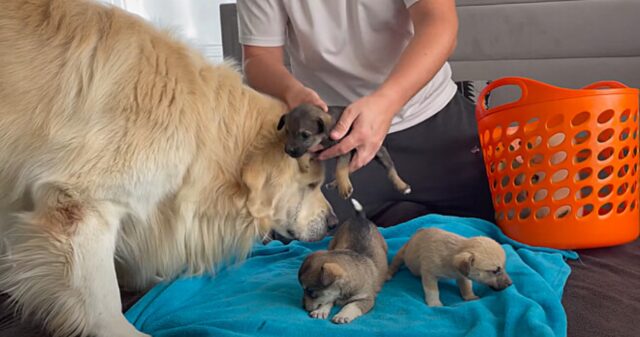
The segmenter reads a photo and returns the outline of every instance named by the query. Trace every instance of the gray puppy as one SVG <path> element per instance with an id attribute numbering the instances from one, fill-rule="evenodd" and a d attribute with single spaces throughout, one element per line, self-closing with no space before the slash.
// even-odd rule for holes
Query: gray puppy
<path id="1" fill-rule="evenodd" d="M 277 126 L 277 130 L 285 129 L 286 137 L 285 152 L 296 159 L 308 152 L 309 148 L 320 144 L 325 148 L 335 145 L 337 141 L 332 140 L 328 135 L 346 108 L 339 106 L 330 106 L 327 113 L 315 105 L 302 104 L 281 117 Z M 353 188 L 349 178 L 349 165 L 353 152 L 338 157 L 336 169 L 336 181 L 327 184 L 329 188 L 333 188 L 337 185 L 340 195 L 345 199 L 349 198 L 353 192 Z M 386 148 L 382 146 L 376 154 L 375 158 L 386 170 L 389 178 L 397 190 L 404 194 L 409 194 L 412 188 L 399 177 L 394 164 Z"/>
<path id="2" fill-rule="evenodd" d="M 339 227 L 334 237 L 330 243 L 327 251 L 319 251 L 307 256 L 299 270 L 298 278 L 301 285 L 304 290 L 303 305 L 313 318 L 326 319 L 334 304 L 343 305 L 342 309 L 332 318 L 332 322 L 340 324 L 348 323 L 371 310 L 374 305 L 377 294 L 381 289 L 385 281 L 388 269 L 387 256 L 387 245 L 375 224 L 368 220 L 360 204 L 352 199 L 356 212 L 356 216 L 349 219 Z"/>
<path id="3" fill-rule="evenodd" d="M 410 239 L 398 252 L 394 258 L 389 268 L 389 279 L 397 272 L 400 266 L 404 263 L 413 274 L 421 277 L 426 301 L 429 306 L 442 306 L 439 296 L 438 283 L 438 278 L 455 278 L 463 298 L 468 301 L 479 298 L 472 291 L 472 280 L 487 285 L 494 290 L 502 290 L 513 284 L 505 268 L 506 255 L 501 246 L 495 241 L 486 237 L 465 238 L 459 235 L 436 228 L 420 229 Z"/>

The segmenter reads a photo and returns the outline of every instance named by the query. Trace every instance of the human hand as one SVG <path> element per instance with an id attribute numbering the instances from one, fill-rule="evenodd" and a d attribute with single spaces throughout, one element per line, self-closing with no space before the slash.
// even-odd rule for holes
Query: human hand
<path id="1" fill-rule="evenodd" d="M 328 109 L 327 105 L 314 90 L 313 90 L 300 84 L 294 87 L 286 92 L 285 96 L 285 100 L 288 107 L 291 110 L 300 105 L 305 103 L 314 105 L 318 106 L 326 112 Z"/>
<path id="2" fill-rule="evenodd" d="M 371 161 L 380 148 L 389 129 L 396 109 L 391 100 L 379 94 L 374 94 L 364 97 L 354 102 L 346 108 L 341 117 L 334 127 L 330 134 L 331 138 L 335 140 L 342 139 L 339 143 L 325 150 L 319 155 L 319 159 L 324 160 L 348 153 L 356 148 L 356 154 L 352 159 L 349 166 L 350 172 L 354 172 L 364 166 Z M 345 137 L 350 128 L 352 128 L 351 132 Z"/>

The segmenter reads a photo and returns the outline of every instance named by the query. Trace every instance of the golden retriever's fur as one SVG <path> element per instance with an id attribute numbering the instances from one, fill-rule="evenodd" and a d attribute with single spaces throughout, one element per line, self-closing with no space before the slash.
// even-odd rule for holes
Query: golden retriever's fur
<path id="1" fill-rule="evenodd" d="M 285 110 L 283 103 L 245 87 L 238 72 L 228 65 L 210 65 L 202 56 L 136 17 L 120 10 L 83 0 L 0 0 L 0 205 L 0 291 L 6 292 L 24 317 L 38 318 L 56 336 L 84 335 L 107 336 L 141 336 L 121 314 L 115 270 L 122 285 L 142 290 L 160 279 L 173 277 L 182 272 L 197 273 L 213 271 L 218 263 L 245 257 L 254 241 L 271 230 L 303 240 L 315 240 L 324 236 L 331 209 L 319 188 L 324 176 L 321 164 L 307 158 L 297 161 L 285 155 L 283 137 L 276 132 L 276 123 Z"/>

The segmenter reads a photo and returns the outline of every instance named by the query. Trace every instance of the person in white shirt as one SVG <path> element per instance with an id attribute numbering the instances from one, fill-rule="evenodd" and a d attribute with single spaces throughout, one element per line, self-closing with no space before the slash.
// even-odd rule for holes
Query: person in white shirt
<path id="1" fill-rule="evenodd" d="M 326 109 L 328 105 L 348 106 L 330 135 L 340 142 L 329 149 L 319 149 L 319 159 L 324 160 L 355 150 L 350 166 L 355 197 L 365 205 L 366 210 L 379 225 L 393 225 L 419 215 L 430 213 L 477 217 L 492 221 L 494 217 L 492 204 L 478 138 L 473 104 L 458 93 L 447 60 L 455 49 L 458 25 L 455 0 L 238 0 L 239 38 L 243 48 L 243 69 L 248 83 L 257 90 L 281 99 L 292 109 L 302 103 L 311 103 Z M 404 197 L 383 181 L 385 171 L 378 165 L 367 165 L 384 142 L 401 176 L 412 186 L 413 192 Z M 335 191 L 324 191 L 340 218 L 350 214 L 348 204 L 340 200 Z M 284 64 L 285 47 L 290 61 L 290 72 Z"/>

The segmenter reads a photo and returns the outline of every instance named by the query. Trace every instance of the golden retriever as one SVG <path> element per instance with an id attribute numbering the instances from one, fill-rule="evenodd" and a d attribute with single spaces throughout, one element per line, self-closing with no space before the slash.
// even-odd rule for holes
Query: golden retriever
<path id="1" fill-rule="evenodd" d="M 118 9 L 84 0 L 0 0 L 0 217 L 0 291 L 7 293 L 22 316 L 39 320 L 54 336 L 143 336 L 122 315 L 117 281 L 130 288 L 145 289 L 158 280 L 171 278 L 186 270 L 190 274 L 213 272 L 220 263 L 240 260 L 248 253 L 253 243 L 272 230 L 286 237 L 310 241 L 324 237 L 332 209 L 320 190 L 324 178 L 323 165 L 306 157 L 296 161 L 284 153 L 284 136 L 276 130 L 277 121 L 286 111 L 285 104 L 244 86 L 240 73 L 228 64 L 213 65 L 165 32 L 153 28 L 142 19 Z"/>

